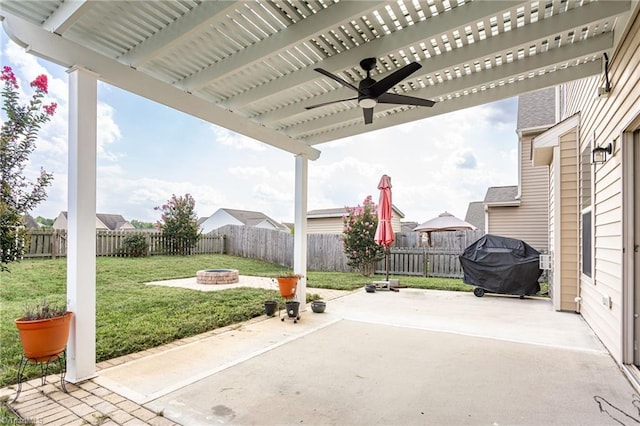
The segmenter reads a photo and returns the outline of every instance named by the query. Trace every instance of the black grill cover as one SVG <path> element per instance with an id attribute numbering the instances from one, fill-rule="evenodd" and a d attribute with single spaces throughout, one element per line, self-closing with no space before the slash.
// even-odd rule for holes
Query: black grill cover
<path id="1" fill-rule="evenodd" d="M 539 267 L 539 252 L 524 242 L 516 239 L 487 234 L 466 248 L 459 257 L 464 273 L 463 279 L 464 283 L 480 287 L 490 292 L 518 295 L 533 295 L 540 291 L 538 280 L 543 271 Z"/>

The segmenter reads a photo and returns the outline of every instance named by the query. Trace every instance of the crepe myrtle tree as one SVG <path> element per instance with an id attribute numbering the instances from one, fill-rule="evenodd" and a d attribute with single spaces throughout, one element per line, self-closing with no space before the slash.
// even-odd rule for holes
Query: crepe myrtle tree
<path id="1" fill-rule="evenodd" d="M 343 234 L 342 236 L 344 252 L 348 259 L 348 265 L 358 270 L 362 275 L 367 277 L 373 274 L 375 270 L 375 264 L 380 260 L 384 258 L 384 248 L 375 242 L 374 237 L 378 222 L 376 206 L 371 196 L 365 198 L 362 206 L 350 207 L 346 207 L 348 213 L 343 216 Z"/>
<path id="2" fill-rule="evenodd" d="M 51 184 L 54 176 L 42 169 L 33 182 L 23 172 L 28 164 L 30 154 L 35 150 L 35 144 L 41 125 L 49 121 L 57 107 L 56 103 L 44 104 L 43 99 L 48 92 L 48 81 L 46 75 L 39 75 L 29 85 L 35 91 L 26 104 L 20 104 L 19 86 L 11 67 L 6 66 L 1 69 L 0 80 L 2 84 L 2 124 L 0 134 L 0 272 L 9 271 L 8 264 L 20 259 L 24 253 L 27 233 L 21 218 L 47 197 L 45 188 Z"/>
<path id="3" fill-rule="evenodd" d="M 200 237 L 195 209 L 195 199 L 188 193 L 183 196 L 177 196 L 173 194 L 166 204 L 153 208 L 161 213 L 161 220 L 157 222 L 157 228 L 162 231 L 165 242 L 165 251 L 169 254 L 190 255 Z"/>

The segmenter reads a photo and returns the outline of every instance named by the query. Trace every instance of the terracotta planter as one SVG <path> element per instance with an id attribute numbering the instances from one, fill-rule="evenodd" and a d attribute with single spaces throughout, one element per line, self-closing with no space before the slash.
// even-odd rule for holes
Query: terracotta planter
<path id="1" fill-rule="evenodd" d="M 296 276 L 289 276 L 285 277 L 278 277 L 277 279 L 279 286 L 279 290 L 282 297 L 286 299 L 293 298 L 296 292 L 298 280 L 299 278 Z"/>
<path id="2" fill-rule="evenodd" d="M 69 312 L 63 316 L 48 319 L 36 320 L 25 320 L 21 318 L 14 320 L 19 331 L 24 353 L 27 358 L 38 361 L 46 361 L 52 357 L 64 351 L 68 340 L 71 320 L 73 316 L 73 312 Z"/>

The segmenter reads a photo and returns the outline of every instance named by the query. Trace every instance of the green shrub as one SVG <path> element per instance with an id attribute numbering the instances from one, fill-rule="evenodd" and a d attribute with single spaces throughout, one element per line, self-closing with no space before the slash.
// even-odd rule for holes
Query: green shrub
<path id="1" fill-rule="evenodd" d="M 125 254 L 131 257 L 140 257 L 147 256 L 149 246 L 145 235 L 141 234 L 134 234 L 125 238 L 124 242 L 123 242 Z"/>

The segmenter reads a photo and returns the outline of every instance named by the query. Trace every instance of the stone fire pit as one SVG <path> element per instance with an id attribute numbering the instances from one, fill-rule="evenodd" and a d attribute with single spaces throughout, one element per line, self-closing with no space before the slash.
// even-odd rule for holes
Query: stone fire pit
<path id="1" fill-rule="evenodd" d="M 238 270 L 232 269 L 208 269 L 204 270 L 197 271 L 196 277 L 198 284 L 231 284 L 239 282 L 239 277 Z"/>

